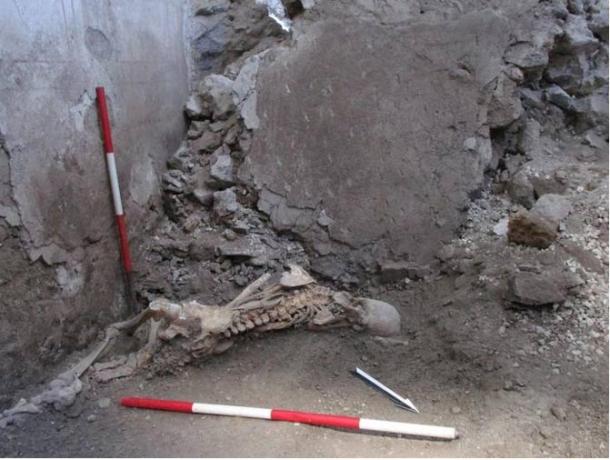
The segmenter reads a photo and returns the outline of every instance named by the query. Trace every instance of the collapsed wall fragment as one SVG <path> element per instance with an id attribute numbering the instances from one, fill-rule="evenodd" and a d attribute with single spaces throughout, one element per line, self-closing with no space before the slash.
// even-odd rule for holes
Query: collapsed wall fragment
<path id="1" fill-rule="evenodd" d="M 603 128 L 607 113 L 607 2 L 547 2 L 519 1 L 493 9 L 466 1 L 460 8 L 431 4 L 429 9 L 415 8 L 414 3 L 392 3 L 376 9 L 365 2 L 308 2 L 292 20 L 291 34 L 274 31 L 272 44 L 259 37 L 258 45 L 235 58 L 221 73 L 204 75 L 185 108 L 191 123 L 187 142 L 170 162 L 165 182 L 168 215 L 187 241 L 198 239 L 198 222 L 224 233 L 225 244 L 238 249 L 226 251 L 220 243 L 211 243 L 205 264 L 220 264 L 220 271 L 228 280 L 252 279 L 264 266 L 296 261 L 289 258 L 298 253 L 299 262 L 325 278 L 349 284 L 377 274 L 384 280 L 387 267 L 403 267 L 400 272 L 425 273 L 442 243 L 451 240 L 464 221 L 469 202 L 492 179 L 498 192 L 507 191 L 514 201 L 530 209 L 541 194 L 561 192 L 561 178 L 546 180 L 534 177 L 527 162 L 541 157 L 541 131 L 566 128 L 608 137 Z M 252 8 L 252 4 L 228 4 L 227 8 Z M 196 165 L 185 172 L 183 163 Z"/>

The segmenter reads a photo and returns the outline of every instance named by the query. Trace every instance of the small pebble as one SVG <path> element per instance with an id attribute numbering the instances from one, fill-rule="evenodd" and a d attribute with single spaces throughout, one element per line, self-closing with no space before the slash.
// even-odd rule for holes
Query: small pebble
<path id="1" fill-rule="evenodd" d="M 548 439 L 551 437 L 551 433 L 547 428 L 543 427 L 542 426 L 539 430 L 539 433 L 543 439 Z"/>
<path id="2" fill-rule="evenodd" d="M 462 413 L 460 407 L 457 406 L 453 406 L 451 409 L 451 413 L 455 415 Z"/>
<path id="3" fill-rule="evenodd" d="M 88 416 L 86 420 L 87 420 L 87 422 L 91 423 L 96 421 L 97 417 L 93 414 L 92 414 Z"/>
<path id="4" fill-rule="evenodd" d="M 102 398 L 97 401 L 98 407 L 104 409 L 109 407 L 111 402 L 110 398 Z"/>
<path id="5" fill-rule="evenodd" d="M 550 410 L 551 414 L 556 418 L 561 421 L 565 421 L 567 419 L 567 415 L 564 409 L 558 406 L 552 406 Z"/>

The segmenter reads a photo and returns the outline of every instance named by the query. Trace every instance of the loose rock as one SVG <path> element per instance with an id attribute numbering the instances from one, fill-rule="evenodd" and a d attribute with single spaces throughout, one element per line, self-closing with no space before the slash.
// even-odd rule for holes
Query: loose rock
<path id="1" fill-rule="evenodd" d="M 202 119 L 206 116 L 203 106 L 200 99 L 198 95 L 192 94 L 185 105 L 185 113 L 188 118 L 197 120 Z"/>
<path id="2" fill-rule="evenodd" d="M 380 278 L 382 282 L 387 283 L 397 282 L 406 278 L 408 271 L 408 264 L 404 262 L 383 262 L 380 267 Z"/>
<path id="3" fill-rule="evenodd" d="M 205 121 L 192 121 L 189 127 L 187 134 L 187 138 L 191 140 L 197 138 L 202 135 L 202 134 L 209 125 L 209 122 Z"/>
<path id="4" fill-rule="evenodd" d="M 531 159 L 539 158 L 541 154 L 540 135 L 541 126 L 535 119 L 527 119 L 519 141 L 518 148 L 526 156 Z"/>
<path id="5" fill-rule="evenodd" d="M 562 194 L 566 192 L 567 188 L 567 180 L 563 179 L 555 173 L 554 175 L 534 175 L 529 179 L 534 188 L 535 196 L 540 197 L 546 194 Z"/>
<path id="6" fill-rule="evenodd" d="M 190 151 L 185 143 L 183 143 L 167 162 L 168 169 L 173 169 L 178 170 L 184 172 L 188 172 L 193 169 L 194 163 Z"/>
<path id="7" fill-rule="evenodd" d="M 561 279 L 557 279 L 548 274 L 539 274 L 527 272 L 517 272 L 509 282 L 509 293 L 513 302 L 528 306 L 540 306 L 557 303 L 562 303 L 566 298 L 566 291 Z"/>
<path id="8" fill-rule="evenodd" d="M 497 82 L 496 87 L 493 92 L 489 105 L 488 121 L 491 128 L 498 128 L 507 126 L 521 116 L 523 110 L 517 89 L 517 84 L 505 75 L 501 74 Z"/>
<path id="9" fill-rule="evenodd" d="M 510 217 L 508 227 L 508 241 L 515 243 L 535 247 L 541 249 L 547 248 L 557 239 L 558 235 L 556 230 L 556 226 L 544 218 L 534 213 L 523 210 Z"/>
<path id="10" fill-rule="evenodd" d="M 503 236 L 507 235 L 508 231 L 508 223 L 509 219 L 507 218 L 502 218 L 493 228 L 494 235 L 495 234 L 499 236 Z"/>
<path id="11" fill-rule="evenodd" d="M 564 30 L 564 33 L 558 42 L 557 47 L 558 50 L 565 53 L 576 53 L 586 51 L 592 51 L 597 47 L 599 43 L 592 33 L 584 16 L 578 15 L 568 15 Z"/>
<path id="12" fill-rule="evenodd" d="M 214 192 L 209 190 L 201 189 L 196 189 L 192 192 L 194 197 L 199 203 L 208 208 L 212 206 L 214 201 Z"/>
<path id="13" fill-rule="evenodd" d="M 202 82 L 200 90 L 204 95 L 205 100 L 209 103 L 211 109 L 215 120 L 222 119 L 226 119 L 236 108 L 233 101 L 233 81 L 225 76 L 216 74 L 208 75 Z"/>
<path id="14" fill-rule="evenodd" d="M 191 142 L 191 146 L 192 150 L 196 152 L 211 153 L 221 145 L 222 140 L 222 136 L 218 133 L 210 131 L 206 131 L 198 138 Z"/>
<path id="15" fill-rule="evenodd" d="M 525 171 L 521 170 L 513 175 L 508 185 L 508 192 L 513 202 L 520 204 L 528 209 L 532 207 L 535 201 L 534 192 L 534 188 Z"/>
<path id="16" fill-rule="evenodd" d="M 239 210 L 240 206 L 237 201 L 237 197 L 233 187 L 225 190 L 216 192 L 213 194 L 214 200 L 213 208 L 215 213 L 220 217 L 225 217 L 235 213 Z"/>
<path id="17" fill-rule="evenodd" d="M 168 192 L 176 194 L 180 194 L 184 192 L 186 186 L 187 180 L 183 172 L 179 170 L 169 169 L 162 177 L 162 182 L 164 190 Z"/>
<path id="18" fill-rule="evenodd" d="M 560 221 L 568 216 L 572 208 L 571 204 L 564 196 L 556 194 L 545 194 L 538 199 L 532 208 L 531 212 L 540 216 L 546 219 L 550 222 L 558 226 Z"/>
<path id="19" fill-rule="evenodd" d="M 560 87 L 556 85 L 553 85 L 546 90 L 546 96 L 549 101 L 553 104 L 568 112 L 576 112 L 576 105 L 574 99 L 568 94 Z"/>
<path id="20" fill-rule="evenodd" d="M 550 411 L 552 415 L 556 418 L 561 421 L 563 421 L 567 420 L 567 415 L 565 411 L 562 407 L 556 405 L 551 407 Z"/>
<path id="21" fill-rule="evenodd" d="M 276 251 L 268 246 L 256 235 L 249 235 L 230 241 L 225 241 L 217 246 L 218 253 L 222 256 L 232 258 L 242 258 L 249 259 L 249 263 L 256 266 L 265 266 L 269 260 L 277 257 Z"/>
<path id="22" fill-rule="evenodd" d="M 216 188 L 225 188 L 234 184 L 233 165 L 233 161 L 227 148 L 220 147 L 219 149 L 215 151 L 210 160 L 210 175 L 212 179 L 209 185 Z"/>
<path id="23" fill-rule="evenodd" d="M 111 402 L 110 398 L 102 398 L 97 401 L 97 403 L 98 407 L 104 409 L 109 407 L 111 403 Z"/>

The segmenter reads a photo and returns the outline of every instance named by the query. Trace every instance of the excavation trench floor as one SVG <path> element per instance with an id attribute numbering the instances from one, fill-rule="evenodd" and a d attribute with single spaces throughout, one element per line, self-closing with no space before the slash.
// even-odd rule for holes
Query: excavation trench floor
<path id="1" fill-rule="evenodd" d="M 394 456 L 398 457 L 439 456 L 608 456 L 608 354 L 604 351 L 587 364 L 571 357 L 564 342 L 542 353 L 524 353 L 525 345 L 536 342 L 532 329 L 550 320 L 553 311 L 515 312 L 485 299 L 455 300 L 441 307 L 438 297 L 454 291 L 452 280 L 440 280 L 434 286 L 382 291 L 378 296 L 399 306 L 404 320 L 402 337 L 390 342 L 348 330 L 314 334 L 306 331 L 287 331 L 246 338 L 223 355 L 215 357 L 197 367 L 192 366 L 175 376 L 152 376 L 145 373 L 104 385 L 88 384 L 73 407 L 64 412 L 47 411 L 39 415 L 30 416 L 0 432 L 0 454 L 7 456 L 190 456 L 239 457 L 250 456 Z M 449 442 L 371 435 L 288 423 L 128 409 L 117 404 L 121 396 L 140 395 L 215 403 L 285 408 L 356 415 L 390 420 L 455 426 L 462 438 Z M 404 411 L 349 373 L 357 365 L 413 400 L 422 412 L 418 415 Z M 498 323 L 508 319 L 513 325 L 496 334 Z"/>

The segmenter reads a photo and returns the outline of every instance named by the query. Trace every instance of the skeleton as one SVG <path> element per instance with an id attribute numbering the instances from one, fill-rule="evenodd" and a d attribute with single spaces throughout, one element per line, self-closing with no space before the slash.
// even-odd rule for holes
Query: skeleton
<path id="1" fill-rule="evenodd" d="M 108 326 L 104 342 L 73 369 L 73 373 L 80 376 L 107 350 L 121 333 L 131 334 L 143 324 L 150 321 L 148 342 L 139 351 L 121 359 L 93 366 L 94 375 L 100 382 L 129 375 L 152 360 L 153 356 L 162 350 L 172 349 L 173 358 L 183 362 L 199 359 L 226 351 L 233 343 L 235 338 L 249 332 L 263 332 L 298 327 L 316 330 L 347 326 L 366 330 L 375 335 L 384 336 L 397 335 L 400 331 L 400 317 L 395 307 L 387 303 L 371 299 L 354 297 L 345 292 L 333 290 L 317 284 L 313 278 L 299 266 L 293 265 L 276 282 L 272 282 L 270 274 L 265 274 L 248 286 L 232 301 L 224 306 L 205 305 L 194 301 L 175 303 L 163 298 L 152 301 L 146 309 L 131 319 Z"/>

